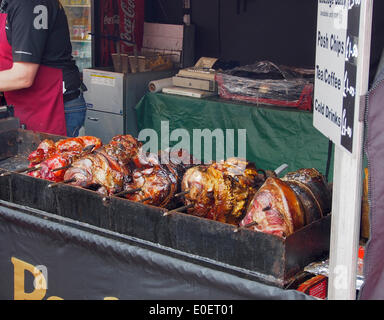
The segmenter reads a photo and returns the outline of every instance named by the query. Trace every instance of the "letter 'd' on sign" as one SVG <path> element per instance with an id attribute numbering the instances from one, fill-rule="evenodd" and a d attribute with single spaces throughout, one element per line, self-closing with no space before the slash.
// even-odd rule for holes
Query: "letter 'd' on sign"
<path id="1" fill-rule="evenodd" d="M 30 264 L 16 258 L 12 257 L 11 260 L 14 266 L 14 300 L 42 300 L 46 293 L 47 288 L 47 284 L 46 279 L 42 271 L 36 267 Z M 29 293 L 25 292 L 25 271 L 29 271 L 34 277 L 34 291 Z"/>

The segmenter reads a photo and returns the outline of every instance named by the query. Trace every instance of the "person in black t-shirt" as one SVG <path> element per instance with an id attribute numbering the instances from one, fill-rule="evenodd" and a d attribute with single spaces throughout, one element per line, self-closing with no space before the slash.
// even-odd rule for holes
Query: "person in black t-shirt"
<path id="1" fill-rule="evenodd" d="M 0 81 L 0 91 L 4 92 L 8 104 L 8 99 L 15 104 L 15 111 L 19 110 L 19 116 L 26 124 L 26 128 L 46 132 L 59 134 L 64 132 L 47 127 L 53 127 L 49 119 L 56 123 L 58 127 L 62 127 L 63 120 L 55 113 L 62 113 L 62 104 L 54 94 L 59 89 L 64 103 L 66 129 L 65 136 L 77 136 L 80 128 L 84 125 L 86 107 L 82 92 L 82 84 L 79 71 L 72 56 L 72 48 L 70 40 L 68 22 L 64 9 L 58 0 L 2 0 L 1 9 L 6 19 L 5 24 L 5 30 L 0 30 L 0 36 L 5 33 L 5 37 L 8 43 L 4 40 L 0 49 Z M 48 119 L 44 119 L 45 125 L 40 123 L 39 118 L 29 121 L 35 114 L 31 107 L 25 111 L 24 106 L 32 103 L 36 104 L 35 110 L 43 106 L 48 98 L 51 107 L 48 111 Z M 56 84 L 52 90 L 51 86 L 53 78 L 55 82 L 61 81 L 61 89 Z M 36 100 L 41 104 L 38 108 Z M 22 101 L 25 94 L 26 100 Z M 56 121 L 55 116 L 60 118 Z"/>

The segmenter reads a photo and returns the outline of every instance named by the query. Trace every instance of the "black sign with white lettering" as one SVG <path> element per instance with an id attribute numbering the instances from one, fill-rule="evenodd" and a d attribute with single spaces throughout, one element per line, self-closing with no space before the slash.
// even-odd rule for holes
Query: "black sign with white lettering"
<path id="1" fill-rule="evenodd" d="M 353 151 L 353 138 L 355 115 L 356 84 L 358 49 L 358 42 L 360 19 L 360 1 L 350 1 L 348 11 L 348 23 L 346 44 L 345 61 L 344 86 L 342 114 L 341 139 L 341 145 L 352 153 Z"/>

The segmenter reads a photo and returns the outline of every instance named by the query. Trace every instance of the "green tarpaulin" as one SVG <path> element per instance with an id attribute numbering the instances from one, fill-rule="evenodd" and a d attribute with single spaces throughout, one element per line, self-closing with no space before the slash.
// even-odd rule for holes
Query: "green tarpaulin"
<path id="1" fill-rule="evenodd" d="M 139 131 L 145 129 L 152 129 L 156 131 L 159 137 L 159 149 L 161 145 L 161 138 L 164 142 L 168 137 L 161 136 L 161 122 L 165 125 L 169 124 L 169 132 L 178 129 L 186 129 L 192 139 L 194 129 L 208 129 L 212 131 L 218 129 L 234 129 L 236 134 L 238 129 L 246 129 L 246 156 L 248 160 L 255 162 L 257 167 L 267 170 L 272 170 L 284 163 L 289 164 L 288 171 L 292 171 L 302 168 L 314 167 L 325 175 L 327 163 L 329 140 L 313 127 L 313 116 L 311 112 L 288 108 L 283 108 L 263 105 L 259 106 L 237 103 L 216 98 L 202 99 L 156 93 L 147 93 L 141 100 L 136 107 L 138 127 Z M 332 158 L 329 179 L 332 180 L 333 164 L 333 156 Z M 192 142 L 190 152 L 195 155 Z M 238 151 L 235 144 L 235 157 Z M 239 141 L 235 133 L 235 142 Z M 217 160 L 214 155 L 212 160 Z M 170 146 L 176 144 L 171 142 Z M 215 146 L 215 139 L 212 144 Z"/>

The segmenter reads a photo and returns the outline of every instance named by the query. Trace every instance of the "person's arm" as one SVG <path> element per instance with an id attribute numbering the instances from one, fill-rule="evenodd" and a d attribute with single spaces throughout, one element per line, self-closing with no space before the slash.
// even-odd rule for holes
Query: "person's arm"
<path id="1" fill-rule="evenodd" d="M 4 92 L 16 90 L 20 89 L 29 88 L 33 83 L 40 64 L 25 62 L 14 62 L 11 69 L 5 70 L 0 72 L 0 91 Z"/>
<path id="2" fill-rule="evenodd" d="M 13 64 L 11 68 L 0 72 L 0 91 L 4 92 L 31 87 L 34 82 L 36 74 L 42 61 L 49 31 L 50 21 L 49 17 L 42 10 L 35 10 L 40 7 L 45 8 L 49 16 L 51 9 L 51 1 L 39 0 L 13 0 L 8 1 L 6 31 L 8 41 L 12 48 L 12 54 Z M 36 22 L 46 21 L 46 25 L 36 25 Z"/>

